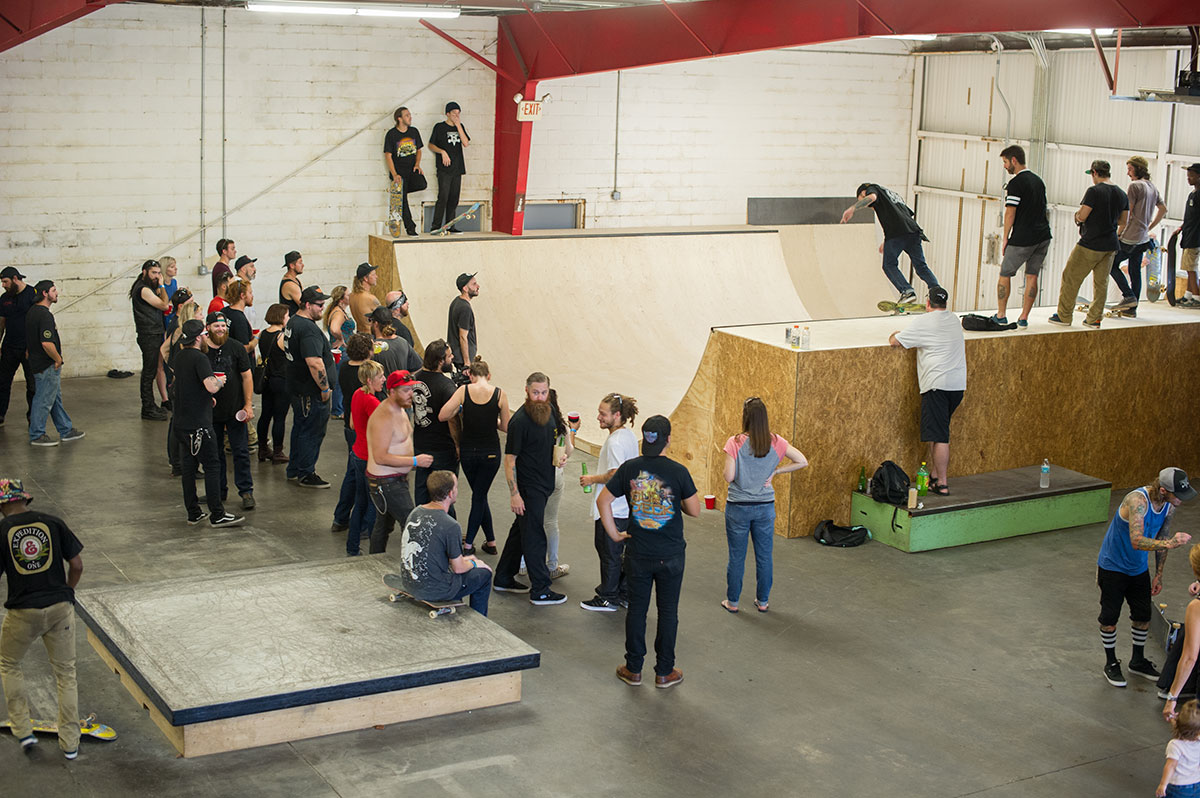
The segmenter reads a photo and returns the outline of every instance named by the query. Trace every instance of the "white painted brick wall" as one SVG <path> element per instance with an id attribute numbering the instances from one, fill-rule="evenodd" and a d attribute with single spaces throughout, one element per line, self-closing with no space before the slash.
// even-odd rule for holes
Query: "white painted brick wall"
<path id="1" fill-rule="evenodd" d="M 210 226 L 202 254 L 196 232 L 200 216 L 200 9 L 132 4 L 111 6 L 0 55 L 0 265 L 17 265 L 34 281 L 48 276 L 60 285 L 59 313 L 70 375 L 98 374 L 115 367 L 137 370 L 138 358 L 125 292 L 139 263 L 147 257 L 172 254 L 181 264 L 181 280 L 207 296 L 208 277 L 196 273 L 221 235 L 221 11 L 207 11 L 204 205 Z M 586 198 L 589 227 L 743 223 L 747 197 L 847 194 L 865 178 L 904 188 L 911 103 L 910 58 L 822 51 L 784 51 L 630 71 L 622 74 L 620 186 L 623 200 L 611 201 L 615 75 L 587 76 L 541 84 L 554 98 L 535 131 L 529 198 Z M 274 299 L 284 251 L 304 251 L 308 280 L 326 286 L 347 282 L 386 213 L 381 144 L 396 105 L 407 104 L 426 139 L 450 98 L 460 102 L 472 139 L 463 199 L 491 198 L 493 74 L 411 20 L 291 17 L 226 11 L 226 197 L 232 213 L 224 228 L 242 253 L 260 258 L 257 291 L 262 306 Z M 472 47 L 494 56 L 495 20 L 464 18 L 442 26 Z M 306 169 L 269 192 L 267 188 L 305 164 Z M 69 303 L 98 288 L 102 291 L 68 308 Z"/>

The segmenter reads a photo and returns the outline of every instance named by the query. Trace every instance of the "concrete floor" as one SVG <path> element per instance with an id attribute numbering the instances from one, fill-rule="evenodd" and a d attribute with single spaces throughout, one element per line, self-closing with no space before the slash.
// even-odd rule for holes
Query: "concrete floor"
<path id="1" fill-rule="evenodd" d="M 1151 794 L 1169 735 L 1151 682 L 1132 678 L 1128 690 L 1113 689 L 1103 680 L 1096 623 L 1095 557 L 1104 527 L 1093 526 L 910 556 L 875 543 L 851 550 L 828 550 L 807 539 L 775 541 L 775 586 L 769 615 L 750 612 L 750 591 L 738 616 L 722 611 L 726 550 L 720 513 L 686 521 L 689 546 L 677 652 L 686 683 L 669 691 L 627 687 L 612 675 L 623 656 L 623 615 L 584 612 L 577 603 L 591 596 L 597 568 L 585 495 L 569 488 L 561 509 L 562 558 L 573 570 L 555 585 L 571 597 L 566 605 L 535 609 L 523 596 L 493 594 L 491 618 L 542 651 L 542 667 L 527 674 L 520 704 L 207 758 L 181 759 L 89 647 L 78 624 L 80 707 L 119 730 L 120 740 L 107 744 L 85 739 L 80 758 L 68 764 L 48 737 L 28 759 L 8 736 L 0 737 L 4 795 L 183 796 L 627 796 L 723 795 L 888 796 L 1022 798 Z M 337 491 L 305 491 L 285 482 L 282 467 L 255 464 L 257 508 L 245 529 L 187 528 L 178 480 L 169 479 L 161 447 L 166 425 L 138 420 L 135 380 L 92 378 L 64 383 L 65 406 L 87 438 L 51 449 L 30 448 L 16 407 L 0 432 L 0 473 L 23 477 L 39 508 L 63 516 L 85 544 L 83 586 L 121 584 L 342 556 L 344 539 L 327 531 Z M 53 716 L 54 688 L 43 650 L 35 648 L 26 663 L 36 714 Z M 331 425 L 318 473 L 338 485 L 346 458 L 341 433 Z M 1179 553 L 1169 559 L 1164 598 L 1182 611 L 1190 576 Z M 505 531 L 510 518 L 501 477 L 494 486 L 492 505 Z M 1200 505 L 1184 506 L 1174 528 L 1188 531 Z M 1122 622 L 1118 654 L 1128 660 L 1128 625 Z"/>

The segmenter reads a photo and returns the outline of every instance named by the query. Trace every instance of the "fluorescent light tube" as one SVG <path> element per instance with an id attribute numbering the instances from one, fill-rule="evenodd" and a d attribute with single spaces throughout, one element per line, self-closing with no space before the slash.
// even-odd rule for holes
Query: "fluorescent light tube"
<path id="1" fill-rule="evenodd" d="M 372 17 L 397 17 L 439 19 L 457 19 L 460 15 L 460 9 L 456 7 L 437 8 L 418 6 L 388 5 L 358 6 L 335 4 L 311 4 L 302 2 L 278 3 L 266 0 L 258 2 L 248 2 L 246 8 L 251 11 L 261 12 L 348 16 L 353 15 Z"/>

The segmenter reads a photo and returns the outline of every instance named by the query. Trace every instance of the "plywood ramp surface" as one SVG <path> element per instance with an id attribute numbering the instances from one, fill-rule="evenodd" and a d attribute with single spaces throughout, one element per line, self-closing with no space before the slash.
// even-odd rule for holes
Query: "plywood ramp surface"
<path id="1" fill-rule="evenodd" d="M 883 299 L 897 299 L 897 291 L 883 274 L 876 224 L 829 225 L 784 225 L 777 228 L 786 264 L 797 291 L 814 319 L 831 319 L 878 315 L 876 303 Z M 907 274 L 907 260 L 902 258 L 901 271 Z"/>
<path id="2" fill-rule="evenodd" d="M 670 415 L 683 399 L 695 375 L 713 326 L 808 320 L 809 315 L 791 280 L 775 229 L 740 228 L 727 231 L 684 231 L 511 238 L 477 237 L 399 241 L 393 246 L 397 279 L 411 300 L 411 316 L 422 342 L 446 337 L 449 302 L 456 296 L 455 279 L 459 273 L 477 273 L 482 292 L 474 301 L 480 354 L 489 364 L 496 384 L 506 389 L 514 406 L 520 405 L 526 375 L 534 371 L 545 372 L 558 392 L 564 412 L 579 411 L 584 421 L 580 438 L 597 445 L 606 437 L 595 423 L 595 410 L 602 396 L 613 391 L 637 398 L 641 419 L 656 413 Z"/>

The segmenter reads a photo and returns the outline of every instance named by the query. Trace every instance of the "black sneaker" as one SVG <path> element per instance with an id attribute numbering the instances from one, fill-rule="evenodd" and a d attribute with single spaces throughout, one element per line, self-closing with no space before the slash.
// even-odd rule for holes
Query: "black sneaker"
<path id="1" fill-rule="evenodd" d="M 81 439 L 85 436 L 86 433 L 73 427 L 67 434 L 61 436 L 61 440 L 65 442 Z"/>
<path id="2" fill-rule="evenodd" d="M 231 527 L 240 525 L 245 521 L 244 517 L 236 516 L 226 512 L 221 516 L 210 519 L 210 525 L 215 528 L 218 527 Z"/>
<path id="3" fill-rule="evenodd" d="M 206 518 L 207 518 L 209 513 L 202 511 L 196 516 L 189 516 L 187 520 L 188 524 L 193 526 L 198 524 Z"/>
<path id="4" fill-rule="evenodd" d="M 1119 660 L 1105 665 L 1103 671 L 1104 676 L 1109 683 L 1115 687 L 1126 687 L 1127 682 L 1121 669 Z"/>
<path id="5" fill-rule="evenodd" d="M 503 585 L 498 583 L 493 583 L 493 589 L 498 592 L 521 593 L 529 592 L 529 586 L 515 581 L 507 585 Z"/>
<path id="6" fill-rule="evenodd" d="M 326 489 L 331 487 L 331 484 L 323 479 L 314 472 L 303 476 L 297 480 L 297 484 L 302 487 L 318 489 Z"/>
<path id="7" fill-rule="evenodd" d="M 256 506 L 255 500 L 251 492 L 248 492 L 240 494 L 242 501 L 242 506 L 244 510 L 254 510 Z"/>
<path id="8" fill-rule="evenodd" d="M 51 447 L 59 445 L 59 441 L 51 438 L 48 435 L 44 434 L 37 438 L 30 441 L 31 445 L 42 447 Z"/>
<path id="9" fill-rule="evenodd" d="M 331 525 L 330 532 L 333 533 L 340 533 L 348 531 L 350 525 L 333 521 Z"/>
<path id="10" fill-rule="evenodd" d="M 902 293 L 898 300 L 898 304 L 902 304 L 915 303 L 916 299 L 916 295 L 913 290 L 909 290 Z"/>
<path id="11" fill-rule="evenodd" d="M 567 599 L 567 595 L 551 591 L 547 591 L 537 594 L 531 594 L 530 599 L 530 603 L 539 606 L 561 604 L 565 603 Z"/>
<path id="12" fill-rule="evenodd" d="M 1157 680 L 1161 675 L 1155 666 L 1153 662 L 1145 658 L 1135 660 L 1130 660 L 1128 667 L 1129 671 L 1134 674 L 1150 680 Z"/>
<path id="13" fill-rule="evenodd" d="M 161 421 L 165 421 L 169 419 L 170 415 L 168 411 L 160 407 L 153 407 L 142 410 L 141 417 L 144 420 Z"/>
<path id="14" fill-rule="evenodd" d="M 580 606 L 586 610 L 598 612 L 615 612 L 619 609 L 617 603 L 600 597 L 595 597 L 589 600 L 580 602 Z"/>
<path id="15" fill-rule="evenodd" d="M 460 230 L 453 226 L 451 226 L 447 231 L 448 233 L 456 235 L 461 235 L 464 231 Z"/>

